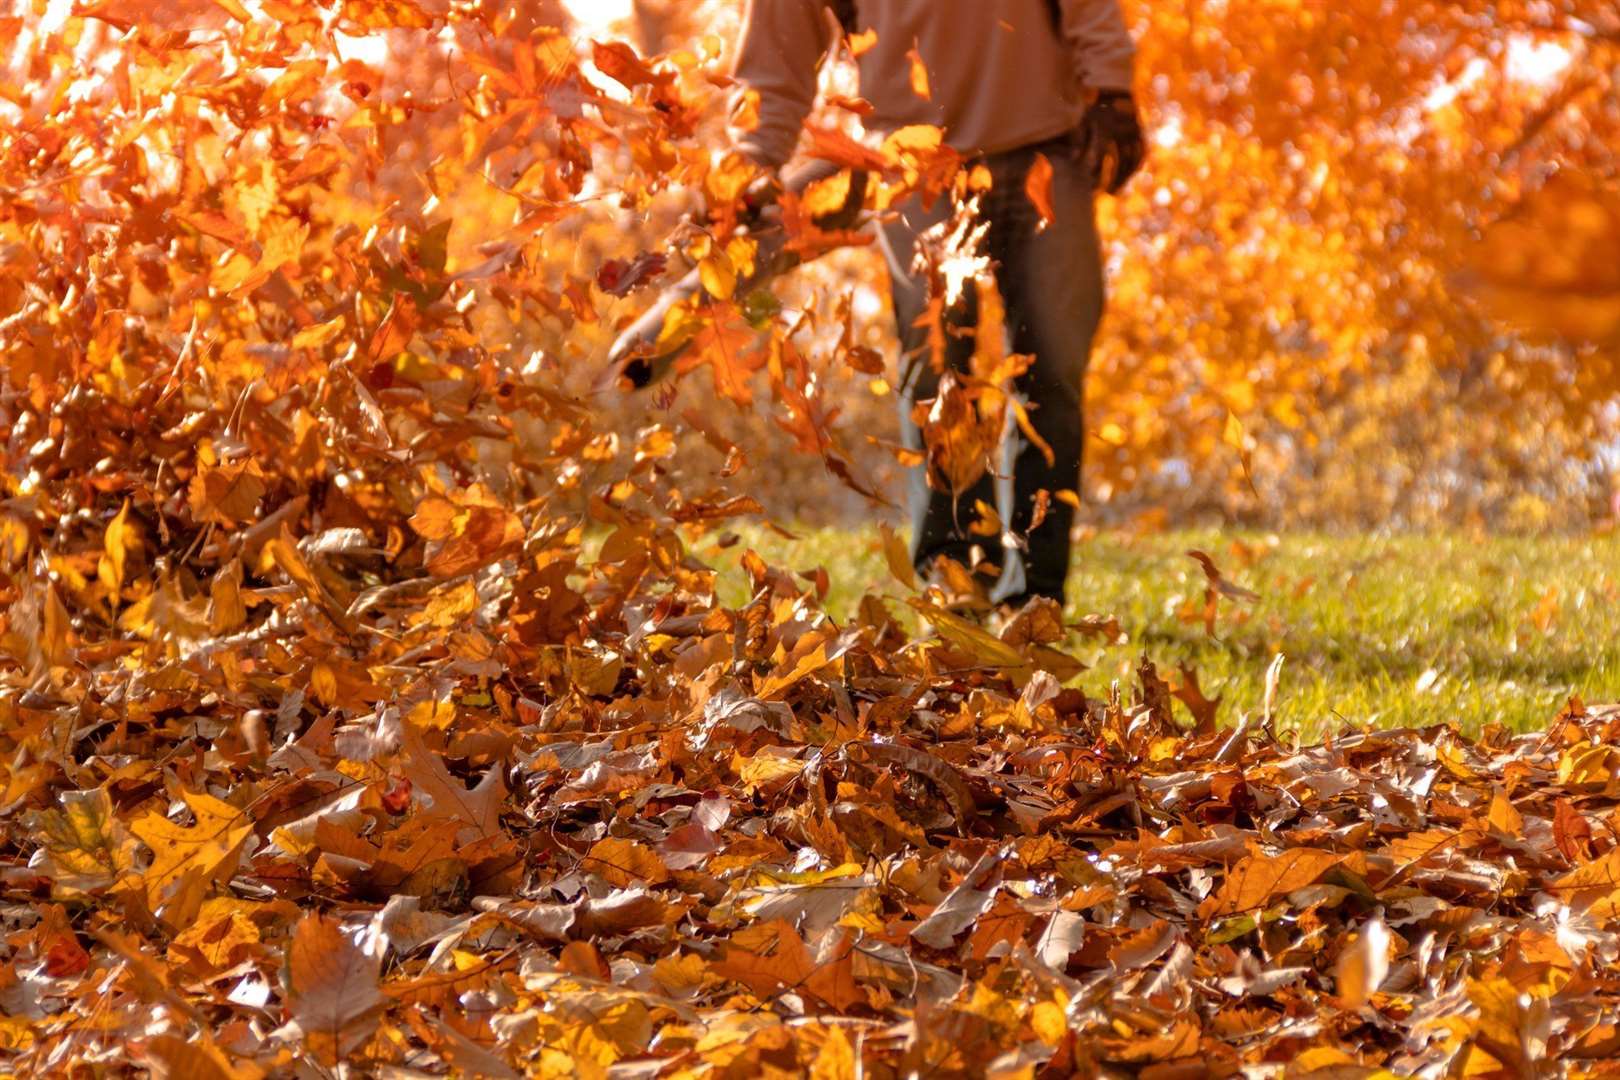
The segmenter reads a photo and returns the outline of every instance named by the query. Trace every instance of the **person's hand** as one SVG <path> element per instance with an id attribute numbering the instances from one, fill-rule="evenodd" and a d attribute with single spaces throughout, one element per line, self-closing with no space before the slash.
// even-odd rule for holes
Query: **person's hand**
<path id="1" fill-rule="evenodd" d="M 742 196 L 743 213 L 741 219 L 743 223 L 752 227 L 757 226 L 767 219 L 767 213 L 777 206 L 783 193 L 782 183 L 774 171 L 763 174 L 754 180 L 745 190 Z"/>
<path id="2" fill-rule="evenodd" d="M 1128 90 L 1103 90 L 1087 111 L 1082 122 L 1080 142 L 1084 165 L 1095 187 L 1110 194 L 1116 194 L 1140 167 L 1145 157 L 1145 144 L 1134 98 Z"/>

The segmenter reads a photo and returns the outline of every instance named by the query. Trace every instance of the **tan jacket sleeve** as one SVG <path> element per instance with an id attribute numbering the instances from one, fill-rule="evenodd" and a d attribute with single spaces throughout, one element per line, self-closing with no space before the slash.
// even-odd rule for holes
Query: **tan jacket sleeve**
<path id="1" fill-rule="evenodd" d="M 758 123 L 751 131 L 732 126 L 732 136 L 738 148 L 762 165 L 778 168 L 791 157 L 816 96 L 819 63 L 832 44 L 832 31 L 827 16 L 826 0 L 748 0 L 734 73 L 740 86 L 732 107 L 734 122 L 741 109 L 742 95 L 751 90 L 758 94 Z"/>
<path id="2" fill-rule="evenodd" d="M 1075 58 L 1079 79 L 1089 88 L 1130 90 L 1133 84 L 1134 44 L 1125 23 L 1119 0 L 1061 0 L 1062 31 Z"/>

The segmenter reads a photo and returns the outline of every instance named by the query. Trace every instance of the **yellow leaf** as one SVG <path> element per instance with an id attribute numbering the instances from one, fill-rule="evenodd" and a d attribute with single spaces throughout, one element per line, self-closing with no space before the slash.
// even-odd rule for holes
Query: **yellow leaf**
<path id="1" fill-rule="evenodd" d="M 130 500 L 126 499 L 119 513 L 107 527 L 103 538 L 104 557 L 98 568 L 98 576 L 116 598 L 124 583 L 128 555 L 140 547 L 140 538 L 138 528 L 130 523 L 129 516 L 131 505 Z"/>
<path id="2" fill-rule="evenodd" d="M 1524 821 L 1522 815 L 1514 806 L 1504 791 L 1499 789 L 1494 793 L 1488 816 L 1488 820 L 1491 826 L 1504 835 L 1513 838 L 1520 838 L 1523 834 Z"/>
<path id="3" fill-rule="evenodd" d="M 216 634 L 225 634 L 240 627 L 246 620 L 247 614 L 240 590 L 242 569 L 240 561 L 233 561 L 216 572 L 211 580 L 208 616 L 211 631 Z"/>
<path id="4" fill-rule="evenodd" d="M 173 939 L 170 946 L 171 956 L 178 955 L 182 962 L 195 958 L 204 970 L 211 971 L 233 966 L 249 956 L 262 939 L 251 914 L 257 905 L 228 897 L 216 897 L 205 902 L 196 920 Z"/>
<path id="5" fill-rule="evenodd" d="M 1453 743 L 1447 742 L 1437 747 L 1436 753 L 1441 762 L 1453 775 L 1463 780 L 1474 780 L 1479 777 L 1466 763 L 1463 758 L 1462 753 Z"/>
<path id="6" fill-rule="evenodd" d="M 917 587 L 917 580 L 914 567 L 907 547 L 887 522 L 880 524 L 884 556 L 890 573 L 905 587 L 914 591 Z"/>
<path id="7" fill-rule="evenodd" d="M 188 498 L 194 520 L 202 524 L 210 523 L 231 527 L 256 517 L 258 504 L 266 490 L 263 471 L 256 461 L 250 459 L 241 463 L 213 466 L 200 464 L 188 487 Z"/>
<path id="8" fill-rule="evenodd" d="M 809 1074 L 811 1080 L 853 1080 L 860 1075 L 854 1049 L 849 1039 L 839 1027 L 830 1028 L 811 1066 Z"/>
<path id="9" fill-rule="evenodd" d="M 151 813 L 133 823 L 130 830 L 153 851 L 153 862 L 140 881 L 148 908 L 170 927 L 183 927 L 195 920 L 209 888 L 229 881 L 236 871 L 243 844 L 252 831 L 252 823 L 245 812 L 201 792 L 183 792 L 181 796 L 195 817 L 194 825 L 182 826 L 157 813 Z"/>
<path id="10" fill-rule="evenodd" d="M 64 792 L 57 796 L 62 808 L 40 812 L 29 818 L 29 830 L 40 844 L 45 858 L 38 871 L 53 882 L 53 894 L 70 897 L 109 886 L 134 870 L 137 843 L 115 815 L 109 793 L 103 787 L 88 790 Z"/>
<path id="11" fill-rule="evenodd" d="M 1038 1038 L 1044 1043 L 1055 1046 L 1060 1043 L 1068 1031 L 1068 1021 L 1064 1009 L 1052 1001 L 1041 1001 L 1036 1004 L 1031 1012 L 1030 1019 L 1031 1026 Z"/>
<path id="12" fill-rule="evenodd" d="M 784 658 L 778 669 L 759 684 L 757 694 L 762 700 L 771 700 L 779 697 L 797 683 L 836 662 L 859 642 L 859 631 L 828 629 L 811 633 L 802 638 L 792 654 Z"/>
<path id="13" fill-rule="evenodd" d="M 70 662 L 73 654 L 70 636 L 72 618 L 60 598 L 55 587 L 48 585 L 43 590 L 43 609 L 40 629 L 42 633 L 38 641 L 44 661 L 54 666 L 63 666 Z"/>
<path id="14" fill-rule="evenodd" d="M 310 689 L 318 702 L 332 708 L 338 704 L 338 687 L 336 673 L 330 665 L 319 661 L 312 670 L 310 677 Z"/>
<path id="15" fill-rule="evenodd" d="M 344 328 L 346 321 L 345 316 L 339 316 L 331 320 L 304 328 L 294 335 L 291 344 L 293 348 L 319 349 L 337 338 Z"/>
<path id="16" fill-rule="evenodd" d="M 663 957 L 655 962 L 652 969 L 652 977 L 667 994 L 673 997 L 683 997 L 691 995 L 701 988 L 708 974 L 708 963 L 694 952 Z"/>
<path id="17" fill-rule="evenodd" d="M 732 298 L 737 284 L 737 273 L 729 258 L 724 253 L 715 253 L 701 260 L 699 264 L 699 275 L 704 288 L 715 300 L 728 300 Z"/>
<path id="18" fill-rule="evenodd" d="M 776 785 L 782 781 L 796 777 L 804 770 L 805 762 L 800 759 L 773 754 L 766 750 L 750 758 L 734 757 L 733 764 L 746 791 L 753 793 Z"/>

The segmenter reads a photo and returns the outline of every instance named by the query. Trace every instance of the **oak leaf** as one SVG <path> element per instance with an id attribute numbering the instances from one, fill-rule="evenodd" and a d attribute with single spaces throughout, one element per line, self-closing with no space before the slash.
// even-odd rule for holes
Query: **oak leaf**
<path id="1" fill-rule="evenodd" d="M 470 790 L 450 772 L 436 753 L 429 749 L 417 724 L 407 720 L 401 723 L 400 753 L 405 772 L 413 786 L 413 797 L 425 796 L 427 801 L 421 812 L 430 817 L 458 821 L 467 827 L 463 832 L 475 839 L 500 835 L 500 815 L 507 788 L 500 765 L 491 766 L 477 784 Z"/>

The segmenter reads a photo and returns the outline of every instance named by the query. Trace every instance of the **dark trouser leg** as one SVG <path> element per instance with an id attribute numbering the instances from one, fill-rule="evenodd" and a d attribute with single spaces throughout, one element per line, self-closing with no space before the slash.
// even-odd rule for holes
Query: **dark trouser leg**
<path id="1" fill-rule="evenodd" d="M 1103 305 L 1103 281 L 1091 186 L 1078 162 L 1061 143 L 995 155 L 986 160 L 995 181 L 980 210 L 991 226 L 989 240 L 1013 351 L 1033 357 L 1033 364 L 1015 387 L 1027 405 L 1032 426 L 1053 452 L 1052 462 L 1020 431 L 1014 431 L 1003 460 L 1011 472 L 1011 506 L 997 506 L 1010 530 L 1027 541 L 1027 551 L 1008 551 L 995 598 L 1018 600 L 1033 594 L 1064 600 L 1074 509 L 1054 497 L 1061 490 L 1079 491 L 1083 438 L 1083 381 Z M 915 401 L 935 396 L 940 375 L 931 362 L 927 328 L 914 325 L 927 308 L 926 284 L 910 271 L 916 235 L 949 216 L 943 200 L 928 212 L 911 202 L 883 230 L 881 241 L 890 270 L 895 315 L 901 344 L 900 395 L 902 444 L 923 451 L 923 437 L 909 415 Z M 908 478 L 907 493 L 913 528 L 912 556 L 919 569 L 940 553 L 964 562 L 975 540 L 967 533 L 978 500 L 997 505 L 995 477 L 987 475 L 958 499 L 929 489 L 925 470 L 917 467 Z M 1024 185 L 1038 150 L 1053 164 L 1052 196 L 1056 218 L 1043 232 Z M 947 333 L 946 364 L 954 370 L 969 370 L 973 350 L 971 335 Z M 1038 493 L 1048 492 L 1048 510 L 1040 527 L 1031 529 Z M 957 328 L 974 325 L 971 300 L 951 316 Z"/>
<path id="2" fill-rule="evenodd" d="M 1062 600 L 1069 567 L 1073 508 L 1055 498 L 1059 490 L 1079 492 L 1083 441 L 1083 382 L 1104 301 L 1103 276 L 1094 216 L 1093 193 L 1079 161 L 1060 148 L 1043 148 L 1054 168 L 1051 194 L 1056 218 L 1044 231 L 1037 231 L 1038 216 L 1024 192 L 1025 179 L 1034 160 L 1033 149 L 998 155 L 990 160 L 995 186 L 987 209 L 992 222 L 991 241 L 1013 352 L 1034 356 L 1033 364 L 1016 386 L 1026 403 L 1033 428 L 1052 450 L 1052 463 L 1022 431 L 1013 431 L 1010 459 L 1014 495 L 1007 522 L 1014 535 L 1027 538 L 1027 550 L 1011 554 L 996 599 L 1021 599 L 1032 594 Z M 1044 490 L 1051 496 L 1044 522 L 1031 530 L 1037 495 Z"/>
<path id="3" fill-rule="evenodd" d="M 927 282 L 910 271 L 916 235 L 948 216 L 944 199 L 928 212 L 913 201 L 902 209 L 897 220 L 886 225 L 880 238 L 890 272 L 893 313 L 901 349 L 898 378 L 901 443 L 910 450 L 926 453 L 922 432 L 910 415 L 916 402 L 936 397 L 942 370 L 969 371 L 974 350 L 972 329 L 976 322 L 976 303 L 971 291 L 946 318 L 944 365 L 936 369 L 928 327 L 916 325 L 928 308 Z M 989 559 L 998 560 L 1001 553 L 997 543 L 970 535 L 969 526 L 977 519 L 976 501 L 996 506 L 995 476 L 987 474 L 959 496 L 929 488 L 926 465 L 909 470 L 905 497 L 911 524 L 911 554 L 914 566 L 926 572 L 928 562 L 943 555 L 970 566 L 970 550 L 976 543 L 986 548 Z"/>

